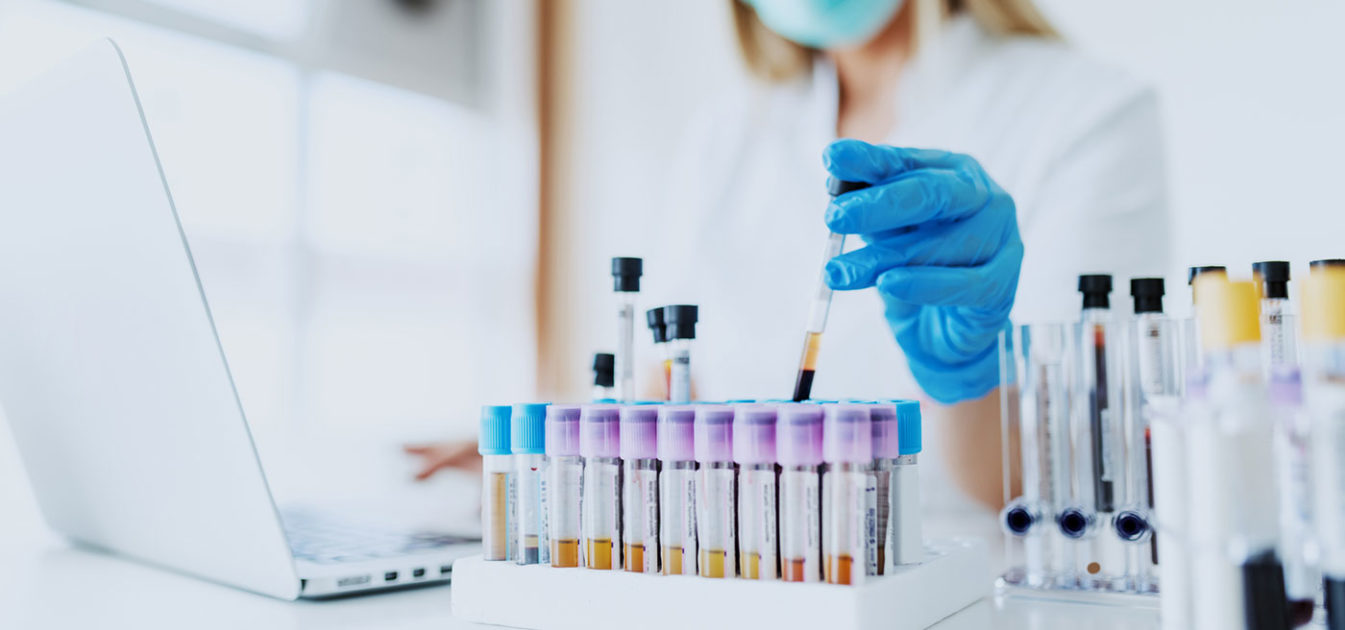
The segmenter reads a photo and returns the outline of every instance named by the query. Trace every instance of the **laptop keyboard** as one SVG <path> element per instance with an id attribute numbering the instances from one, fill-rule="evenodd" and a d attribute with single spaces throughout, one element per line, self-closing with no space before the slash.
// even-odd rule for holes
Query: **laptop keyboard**
<path id="1" fill-rule="evenodd" d="M 474 542 L 472 538 L 433 532 L 403 532 L 351 524 L 310 512 L 286 512 L 282 517 L 292 551 L 297 558 L 320 564 L 336 564 L 402 556 L 439 549 L 452 545 Z"/>

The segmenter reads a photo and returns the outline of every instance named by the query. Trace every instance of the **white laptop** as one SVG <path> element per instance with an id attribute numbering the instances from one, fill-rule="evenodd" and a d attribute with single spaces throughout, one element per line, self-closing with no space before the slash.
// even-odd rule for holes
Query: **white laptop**
<path id="1" fill-rule="evenodd" d="M 453 560 L 476 551 L 476 541 L 440 534 L 374 531 L 328 522 L 310 514 L 282 514 L 275 508 L 203 290 L 124 59 L 114 43 L 105 39 L 13 93 L 0 95 L 0 400 L 46 520 L 52 528 L 78 542 L 202 578 L 280 598 L 319 597 L 447 581 Z"/>

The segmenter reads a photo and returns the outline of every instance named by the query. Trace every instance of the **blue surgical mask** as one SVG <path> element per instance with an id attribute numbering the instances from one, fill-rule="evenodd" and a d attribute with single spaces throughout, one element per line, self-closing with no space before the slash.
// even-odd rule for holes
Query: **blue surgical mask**
<path id="1" fill-rule="evenodd" d="M 822 49 L 864 43 L 886 25 L 902 6 L 905 0 L 739 0 L 752 7 L 764 25 L 787 39 L 805 46 Z"/>

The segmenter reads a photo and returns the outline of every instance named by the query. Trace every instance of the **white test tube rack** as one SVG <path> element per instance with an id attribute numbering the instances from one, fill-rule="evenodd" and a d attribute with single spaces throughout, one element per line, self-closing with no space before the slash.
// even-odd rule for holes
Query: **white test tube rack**
<path id="1" fill-rule="evenodd" d="M 453 615 L 466 621 L 539 630 L 623 630 L 634 627 L 650 630 L 684 630 L 688 628 L 727 628 L 812 627 L 842 630 L 923 630 L 989 596 L 992 576 L 985 543 L 977 540 L 927 541 L 924 562 L 893 568 L 856 586 L 654 575 L 613 571 L 517 565 L 509 562 L 486 562 L 479 555 L 459 560 L 453 565 L 451 594 Z"/>

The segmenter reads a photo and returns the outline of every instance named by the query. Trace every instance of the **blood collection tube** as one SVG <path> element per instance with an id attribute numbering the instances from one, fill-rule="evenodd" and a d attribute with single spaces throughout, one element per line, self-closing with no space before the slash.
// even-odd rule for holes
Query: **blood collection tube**
<path id="1" fill-rule="evenodd" d="M 624 406 L 620 411 L 620 454 L 623 464 L 622 523 L 624 550 L 624 567 L 627 572 L 659 573 L 659 488 L 658 484 L 659 468 L 657 457 L 657 427 L 658 407 L 650 405 Z"/>
<path id="2" fill-rule="evenodd" d="M 1294 366 L 1275 369 L 1270 376 L 1269 393 L 1274 419 L 1277 478 L 1279 490 L 1280 547 L 1288 605 L 1295 625 L 1303 625 L 1311 621 L 1315 608 L 1315 601 L 1322 579 L 1314 528 L 1312 479 L 1311 432 L 1308 416 L 1303 404 L 1303 384 L 1299 369 Z"/>
<path id="3" fill-rule="evenodd" d="M 1321 563 L 1327 618 L 1326 626 L 1331 630 L 1345 630 L 1345 260 L 1321 260 L 1311 263 L 1310 272 L 1302 287 L 1302 313 L 1304 398 L 1311 425 L 1314 513 Z"/>
<path id="4" fill-rule="evenodd" d="M 739 468 L 739 495 L 737 505 L 741 577 L 746 579 L 773 580 L 779 579 L 777 548 L 778 544 L 777 509 L 778 484 L 776 467 L 777 427 L 777 414 L 774 406 L 750 404 L 737 407 L 734 411 L 733 444 L 733 457 Z"/>
<path id="5" fill-rule="evenodd" d="M 621 566 L 620 493 L 621 462 L 619 456 L 619 407 L 604 405 L 591 405 L 582 408 L 580 418 L 580 451 L 583 458 L 583 478 L 581 524 L 583 533 L 586 568 L 598 570 L 610 570 Z"/>
<path id="6" fill-rule="evenodd" d="M 594 386 L 591 400 L 595 403 L 609 403 L 616 402 L 614 387 L 615 377 L 615 355 L 608 353 L 597 353 L 594 357 L 593 367 L 594 379 Z"/>
<path id="7" fill-rule="evenodd" d="M 694 305 L 672 305 L 664 308 L 666 332 L 671 348 L 670 382 L 669 387 L 669 400 L 674 403 L 686 403 L 691 401 L 691 348 L 695 338 L 695 326 L 698 320 L 698 307 Z"/>
<path id="8" fill-rule="evenodd" d="M 1124 569 L 1117 578 L 1116 590 L 1146 592 L 1155 589 L 1154 568 L 1156 561 L 1153 526 L 1151 431 L 1146 400 L 1158 396 L 1177 396 L 1175 370 L 1172 366 L 1175 355 L 1175 332 L 1163 312 L 1164 280 L 1160 278 L 1133 278 L 1130 283 L 1134 317 L 1134 324 L 1119 332 L 1124 339 L 1119 348 L 1123 353 L 1120 364 L 1129 368 L 1129 375 L 1119 393 L 1124 397 L 1122 418 L 1124 482 L 1120 491 L 1119 506 L 1109 524 L 1116 539 L 1124 543 Z"/>
<path id="9" fill-rule="evenodd" d="M 1297 365 L 1296 321 L 1289 309 L 1288 284 L 1291 278 L 1291 265 L 1285 261 L 1261 261 L 1253 264 L 1254 278 L 1260 293 L 1260 314 L 1263 344 L 1263 368 L 1267 375 L 1276 370 Z"/>
<path id="10" fill-rule="evenodd" d="M 733 411 L 729 406 L 705 405 L 695 407 L 694 450 L 698 465 L 696 491 L 697 525 L 699 552 L 699 573 L 702 577 L 717 578 L 731 578 L 737 575 L 735 551 L 737 547 L 735 504 L 735 471 L 732 457 Z"/>
<path id="11" fill-rule="evenodd" d="M 872 433 L 869 409 L 858 405 L 828 404 L 824 408 L 823 453 L 827 467 L 823 474 L 823 509 L 825 517 L 823 531 L 824 574 L 828 583 L 850 585 L 863 583 L 866 579 L 870 552 L 876 557 L 876 508 L 874 480 L 872 473 Z"/>
<path id="12" fill-rule="evenodd" d="M 1106 325 L 1111 319 L 1109 295 L 1112 290 L 1112 277 L 1108 275 L 1084 275 L 1079 277 L 1079 290 L 1083 296 L 1082 318 L 1084 359 L 1081 363 L 1088 392 L 1089 426 L 1090 430 L 1094 508 L 1101 517 L 1108 518 L 1114 510 L 1118 468 L 1114 455 L 1123 452 L 1116 435 L 1119 423 L 1114 410 L 1114 392 L 1110 391 L 1107 329 Z"/>
<path id="13" fill-rule="evenodd" d="M 510 429 L 511 406 L 505 405 L 488 405 L 482 407 L 480 423 L 478 451 L 482 456 L 482 534 L 483 556 L 486 561 L 509 561 L 510 522 L 508 517 L 510 498 L 510 484 L 512 471 Z"/>
<path id="14" fill-rule="evenodd" d="M 1187 276 L 1188 284 L 1191 288 L 1192 304 L 1192 315 L 1185 323 L 1183 334 L 1185 345 L 1182 357 L 1184 363 L 1182 370 L 1185 375 L 1193 378 L 1200 373 L 1204 358 L 1204 352 L 1201 346 L 1199 327 L 1199 321 L 1197 315 L 1200 301 L 1196 286 L 1196 279 L 1209 275 L 1227 278 L 1227 270 L 1225 266 L 1215 265 L 1189 267 Z"/>
<path id="15" fill-rule="evenodd" d="M 1022 559 L 1022 574 L 1018 582 L 1034 588 L 1050 587 L 1065 564 L 1059 537 L 1048 535 L 1048 526 L 1069 503 L 1072 478 L 1070 428 L 1071 406 L 1071 377 L 1077 357 L 1074 344 L 1076 336 L 1067 333 L 1071 328 L 1061 324 L 1037 324 L 1019 327 L 1012 342 L 1015 353 L 1015 371 L 1021 375 L 1019 398 L 1019 433 L 1021 454 L 1022 496 L 1008 505 L 1001 515 L 1010 555 L 1019 554 Z"/>
<path id="16" fill-rule="evenodd" d="M 657 449 L 661 467 L 659 474 L 659 537 L 662 548 L 662 572 L 666 575 L 697 575 L 696 470 L 694 439 L 694 408 L 689 406 L 667 406 L 658 407 L 657 432 Z"/>
<path id="17" fill-rule="evenodd" d="M 1273 437 L 1274 426 L 1260 365 L 1261 345 L 1258 299 L 1254 283 L 1230 281 L 1225 277 L 1207 276 L 1195 281 L 1200 297 L 1199 324 L 1205 356 L 1203 390 L 1190 416 L 1191 539 L 1199 575 L 1195 590 L 1195 625 L 1198 629 L 1239 627 L 1276 629 L 1290 627 L 1283 572 L 1276 550 L 1279 540 L 1275 475 L 1265 472 L 1274 457 Z"/>
<path id="18" fill-rule="evenodd" d="M 825 246 L 822 271 L 819 277 L 815 295 L 811 303 L 799 368 L 796 379 L 792 400 L 797 402 L 811 399 L 811 390 L 814 379 L 822 335 L 826 328 L 833 292 L 826 280 L 826 265 L 830 260 L 843 253 L 846 237 L 843 233 L 830 232 Z M 848 193 L 868 188 L 870 184 L 863 182 L 848 181 L 828 178 L 828 193 L 833 198 Z"/>
<path id="19" fill-rule="evenodd" d="M 546 530 L 546 514 L 544 493 L 545 427 L 546 404 L 517 404 L 512 407 L 510 432 L 512 457 L 514 465 L 515 509 L 516 520 L 513 529 L 516 553 L 515 558 L 518 564 L 536 564 L 549 562 L 549 547 Z"/>
<path id="20" fill-rule="evenodd" d="M 1079 541 L 1076 574 L 1084 588 L 1112 588 L 1111 581 L 1120 573 L 1124 564 L 1122 548 L 1110 537 L 1095 535 L 1098 527 L 1114 521 L 1119 497 L 1124 491 L 1125 444 L 1120 371 L 1121 337 L 1126 331 L 1114 322 L 1110 307 L 1109 295 L 1112 289 L 1112 278 L 1108 275 L 1082 275 L 1077 286 L 1083 297 L 1080 338 L 1080 395 L 1087 411 L 1086 426 L 1079 426 L 1078 436 L 1087 438 L 1078 459 L 1080 479 L 1091 479 L 1091 488 L 1081 488 L 1076 497 L 1075 511 L 1062 516 L 1062 529 Z M 1067 525 L 1084 524 L 1082 531 Z"/>
<path id="21" fill-rule="evenodd" d="M 545 446 L 547 457 L 546 475 L 547 515 L 551 551 L 550 562 L 552 567 L 569 568 L 581 566 L 580 540 L 581 536 L 581 496 L 583 465 L 580 448 L 580 407 L 551 405 L 546 410 L 546 441 Z"/>
<path id="22" fill-rule="evenodd" d="M 922 450 L 922 420 L 919 402 L 911 400 L 895 401 L 897 416 L 899 456 L 892 467 L 891 480 L 891 517 L 892 541 L 890 545 L 891 567 L 923 562 L 924 551 L 918 458 Z"/>
<path id="23" fill-rule="evenodd" d="M 667 330 L 663 307 L 646 310 L 646 320 L 652 334 L 654 344 L 660 355 L 663 377 L 663 400 L 669 400 L 671 392 L 671 371 L 672 359 L 668 342 Z"/>
<path id="24" fill-rule="evenodd" d="M 636 397 L 634 373 L 634 349 L 635 303 L 640 290 L 640 280 L 642 273 L 642 258 L 617 257 L 611 260 L 611 272 L 614 283 L 614 289 L 618 302 L 618 324 L 617 349 L 615 363 L 617 381 L 616 398 L 623 402 L 632 402 Z"/>
<path id="25" fill-rule="evenodd" d="M 875 484 L 876 544 L 874 574 L 884 575 L 889 558 L 888 549 L 894 544 L 895 524 L 891 486 L 893 468 L 901 456 L 899 446 L 899 427 L 896 403 L 877 403 L 869 405 L 872 434 L 873 467 Z"/>
<path id="26" fill-rule="evenodd" d="M 823 411 L 820 406 L 809 404 L 784 404 L 777 409 L 777 456 L 781 467 L 779 503 L 779 526 L 782 575 L 784 580 L 794 582 L 817 582 L 822 576 L 821 543 L 822 510 L 821 505 L 821 468 L 823 461 Z"/>

